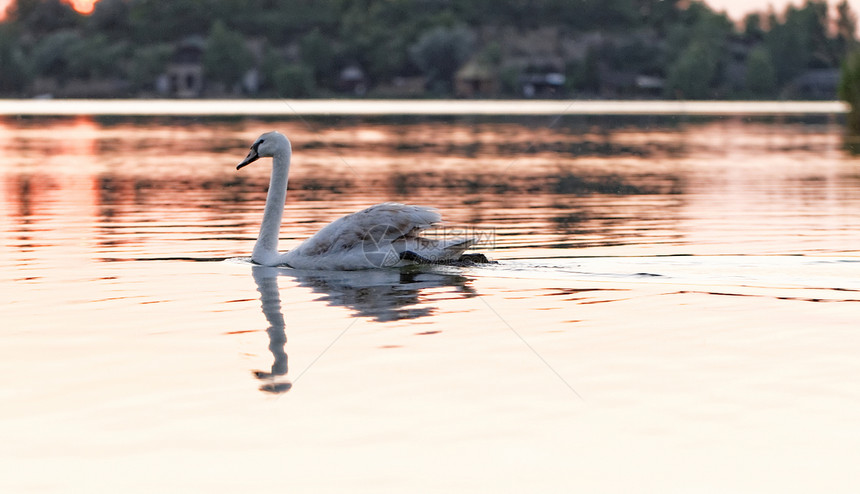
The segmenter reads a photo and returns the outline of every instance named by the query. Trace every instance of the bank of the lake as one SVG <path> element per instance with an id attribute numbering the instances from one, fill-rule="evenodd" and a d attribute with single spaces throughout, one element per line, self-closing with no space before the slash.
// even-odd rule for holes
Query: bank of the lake
<path id="1" fill-rule="evenodd" d="M 140 99 L 118 100 L 83 99 L 0 99 L 0 115 L 15 116 L 37 115 L 48 116 L 76 115 L 167 116 L 262 116 L 363 115 L 811 115 L 842 114 L 848 111 L 847 105 L 839 101 L 688 101 L 666 100 L 371 100 L 349 99 L 278 99 L 182 100 L 162 99 L 148 100 Z"/>

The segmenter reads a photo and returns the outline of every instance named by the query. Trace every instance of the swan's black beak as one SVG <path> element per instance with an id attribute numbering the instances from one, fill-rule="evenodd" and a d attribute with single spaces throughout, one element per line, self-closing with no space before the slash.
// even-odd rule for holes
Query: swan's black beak
<path id="1" fill-rule="evenodd" d="M 260 157 L 258 154 L 257 147 L 255 146 L 250 149 L 248 154 L 237 166 L 237 170 L 238 170 L 259 159 Z"/>

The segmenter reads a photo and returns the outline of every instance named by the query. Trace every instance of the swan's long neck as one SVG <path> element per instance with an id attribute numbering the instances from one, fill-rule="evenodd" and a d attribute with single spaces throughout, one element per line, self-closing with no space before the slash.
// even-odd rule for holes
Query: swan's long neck
<path id="1" fill-rule="evenodd" d="M 252 254 L 253 261 L 264 265 L 272 265 L 277 264 L 278 252 L 278 238 L 285 204 L 291 155 L 291 151 L 288 146 L 285 151 L 274 155 L 270 182 L 260 232 Z"/>

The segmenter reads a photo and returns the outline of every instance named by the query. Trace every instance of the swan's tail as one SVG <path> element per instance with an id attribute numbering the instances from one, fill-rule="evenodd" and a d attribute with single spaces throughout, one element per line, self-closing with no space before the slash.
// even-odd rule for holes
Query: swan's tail
<path id="1" fill-rule="evenodd" d="M 444 260 L 458 259 L 463 253 L 466 250 L 473 245 L 477 244 L 480 239 L 472 237 L 467 238 L 453 239 L 448 243 L 442 247 L 443 256 L 440 258 Z"/>
<path id="2" fill-rule="evenodd" d="M 401 259 L 414 262 L 425 263 L 434 263 L 458 260 L 465 250 L 479 242 L 478 238 L 470 237 L 450 239 L 430 239 L 422 237 L 412 237 L 401 243 L 395 247 Z"/>

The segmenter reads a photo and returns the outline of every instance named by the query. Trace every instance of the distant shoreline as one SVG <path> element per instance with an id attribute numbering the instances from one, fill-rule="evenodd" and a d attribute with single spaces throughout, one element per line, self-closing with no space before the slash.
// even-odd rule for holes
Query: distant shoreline
<path id="1" fill-rule="evenodd" d="M 63 116 L 86 115 L 113 116 L 295 116 L 399 115 L 703 115 L 822 115 L 847 113 L 849 107 L 841 101 L 688 101 L 666 100 L 408 100 L 266 99 L 201 100 L 135 99 L 121 100 L 83 99 L 0 99 L 0 116 Z"/>

